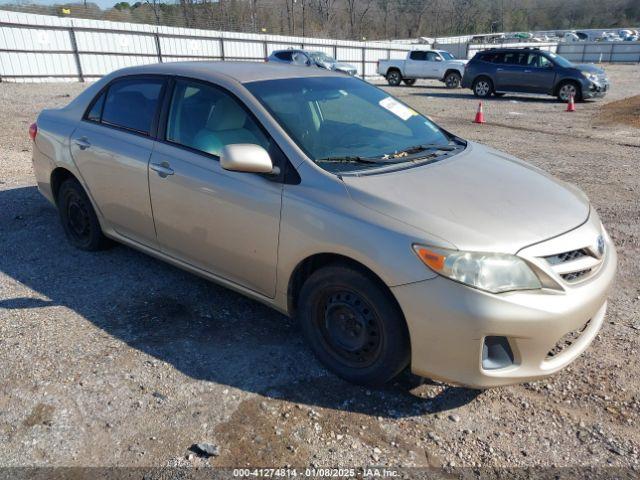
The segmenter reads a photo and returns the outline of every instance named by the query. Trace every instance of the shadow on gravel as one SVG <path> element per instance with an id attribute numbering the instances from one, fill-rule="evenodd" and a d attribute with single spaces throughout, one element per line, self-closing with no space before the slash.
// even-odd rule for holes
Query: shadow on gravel
<path id="1" fill-rule="evenodd" d="M 345 382 L 330 374 L 319 365 L 303 342 L 302 335 L 294 321 L 257 302 L 126 247 L 117 246 L 105 252 L 89 253 L 75 250 L 66 242 L 55 209 L 42 198 L 34 186 L 0 191 L 0 271 L 32 290 L 42 299 L 25 297 L 1 300 L 0 308 L 9 309 L 43 308 L 53 305 L 69 308 L 113 337 L 163 362 L 167 362 L 189 377 L 223 384 L 270 397 L 322 407 L 388 417 L 404 417 L 449 410 L 471 402 L 481 392 L 463 388 L 449 387 L 405 374 L 393 385 L 385 389 L 372 391 Z"/>
<path id="2" fill-rule="evenodd" d="M 416 92 L 409 93 L 414 96 L 421 96 L 441 98 L 469 99 L 487 102 L 506 102 L 531 103 L 554 104 L 558 104 L 560 103 L 557 98 L 549 96 L 526 96 L 505 94 L 504 96 L 498 97 L 493 95 L 487 98 L 479 98 L 474 96 L 472 92 L 463 90 L 461 91 L 446 89 L 446 87 L 433 87 L 429 86 L 424 88 L 430 90 L 437 90 L 439 91 Z"/>

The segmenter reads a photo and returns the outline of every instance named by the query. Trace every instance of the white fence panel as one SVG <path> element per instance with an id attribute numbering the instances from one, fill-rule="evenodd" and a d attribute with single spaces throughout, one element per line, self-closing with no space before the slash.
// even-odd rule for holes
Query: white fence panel
<path id="1" fill-rule="evenodd" d="M 3 48 L 15 50 L 53 50 L 58 51 L 65 50 L 72 51 L 72 47 L 69 34 L 63 30 L 56 30 L 35 28 L 25 29 L 26 28 L 4 26 L 0 28 L 0 37 Z"/>
<path id="2" fill-rule="evenodd" d="M 0 52 L 0 65 L 2 69 L 1 75 L 17 77 L 46 77 L 64 75 L 74 77 L 77 81 L 77 70 L 73 54 L 55 53 L 46 53 Z"/>
<path id="3" fill-rule="evenodd" d="M 116 33 L 106 32 L 79 31 L 75 32 L 78 51 L 114 53 L 119 52 L 126 53 L 149 54 L 157 55 L 156 45 L 154 37 L 150 35 Z"/>
<path id="4" fill-rule="evenodd" d="M 216 39 L 198 38 L 194 38 L 166 37 L 160 36 L 159 41 L 163 58 L 171 55 L 180 56 L 185 56 L 217 58 L 221 57 L 220 41 Z"/>
<path id="5" fill-rule="evenodd" d="M 115 54 L 109 55 L 80 54 L 80 62 L 82 67 L 83 75 L 87 77 L 100 77 L 118 69 L 132 66 L 157 63 L 157 56 L 124 56 Z"/>
<path id="6" fill-rule="evenodd" d="M 253 41 L 243 41 L 237 40 L 231 41 L 227 39 L 224 43 L 225 54 L 225 58 L 237 60 L 238 59 L 250 59 L 265 58 L 264 51 L 264 43 Z"/>
<path id="7" fill-rule="evenodd" d="M 560 43 L 558 49 L 558 53 L 564 56 L 569 60 L 575 62 L 618 62 L 633 63 L 640 62 L 640 42 L 577 42 L 575 43 Z"/>
<path id="8" fill-rule="evenodd" d="M 36 81 L 40 79 L 81 80 L 99 77 L 121 67 L 165 61 L 220 59 L 262 61 L 275 49 L 302 48 L 321 51 L 341 61 L 353 64 L 361 75 L 375 75 L 377 60 L 389 58 L 404 58 L 412 46 L 383 42 L 364 42 L 215 31 L 71 18 L 62 18 L 0 10 L 0 79 L 7 81 Z"/>

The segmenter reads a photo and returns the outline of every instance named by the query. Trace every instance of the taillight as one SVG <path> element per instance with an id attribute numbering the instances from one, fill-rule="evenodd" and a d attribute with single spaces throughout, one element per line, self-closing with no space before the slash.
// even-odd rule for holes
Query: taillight
<path id="1" fill-rule="evenodd" d="M 29 128 L 29 136 L 33 142 L 35 140 L 37 133 L 37 125 L 36 123 L 32 123 Z"/>

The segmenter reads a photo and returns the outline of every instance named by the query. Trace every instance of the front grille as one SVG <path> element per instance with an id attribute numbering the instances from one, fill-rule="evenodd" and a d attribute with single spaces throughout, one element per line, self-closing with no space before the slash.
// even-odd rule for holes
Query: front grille
<path id="1" fill-rule="evenodd" d="M 568 282 L 572 282 L 577 280 L 591 272 L 592 269 L 584 269 L 586 270 L 575 271 L 577 272 L 572 272 L 560 275 L 564 280 Z"/>
<path id="2" fill-rule="evenodd" d="M 589 255 L 585 248 L 580 249 L 566 252 L 558 254 L 544 257 L 551 265 L 556 265 L 564 263 L 578 259 L 585 256 Z"/>
<path id="3" fill-rule="evenodd" d="M 570 347 L 573 343 L 577 341 L 590 324 L 591 320 L 589 320 L 580 328 L 576 330 L 569 332 L 562 337 L 547 354 L 547 359 L 553 358 L 561 353 Z"/>

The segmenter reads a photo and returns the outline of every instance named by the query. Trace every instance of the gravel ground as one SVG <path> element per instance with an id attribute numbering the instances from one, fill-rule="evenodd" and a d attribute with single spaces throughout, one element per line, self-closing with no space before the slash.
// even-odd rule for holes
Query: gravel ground
<path id="1" fill-rule="evenodd" d="M 451 91 L 436 82 L 420 82 L 412 88 L 400 87 L 388 90 L 456 134 L 507 151 L 580 186 L 589 195 L 615 242 L 619 253 L 619 272 L 604 327 L 590 349 L 571 366 L 548 380 L 480 392 L 405 376 L 387 390 L 371 391 L 342 382 L 322 368 L 305 346 L 296 323 L 255 302 L 120 245 L 100 254 L 76 251 L 66 243 L 54 209 L 37 193 L 32 176 L 27 128 L 41 108 L 62 105 L 84 88 L 84 84 L 0 84 L 0 141 L 2 156 L 0 191 L 0 466 L 48 465 L 65 466 L 113 465 L 146 466 L 180 465 L 251 466 L 524 466 L 640 466 L 640 355 L 639 216 L 640 129 L 598 121 L 601 105 L 640 93 L 640 66 L 607 66 L 614 88 L 605 100 L 578 104 L 576 114 L 564 113 L 565 106 L 548 97 L 509 96 L 484 102 L 487 125 L 471 124 L 478 101 L 466 90 Z M 206 459 L 187 450 L 198 441 L 218 445 L 219 455 Z"/>

